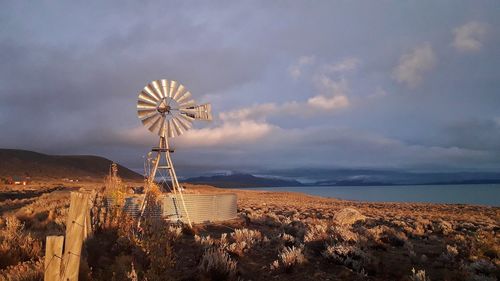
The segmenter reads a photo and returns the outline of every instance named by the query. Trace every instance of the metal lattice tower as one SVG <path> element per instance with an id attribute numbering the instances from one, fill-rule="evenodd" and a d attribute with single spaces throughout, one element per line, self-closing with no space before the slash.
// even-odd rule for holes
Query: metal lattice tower
<path id="1" fill-rule="evenodd" d="M 207 104 L 196 105 L 191 93 L 181 84 L 176 81 L 163 79 L 153 81 L 144 87 L 144 89 L 139 93 L 137 105 L 138 117 L 146 128 L 159 136 L 159 146 L 151 148 L 153 153 L 147 180 L 149 184 L 153 183 L 158 173 L 163 177 L 168 174 L 171 184 L 171 188 L 174 193 L 179 192 L 182 199 L 182 189 L 178 181 L 170 153 L 174 151 L 170 148 L 169 139 L 181 135 L 192 127 L 193 120 L 203 120 L 208 121 L 212 120 L 211 105 Z M 144 208 L 142 205 L 141 216 Z"/>

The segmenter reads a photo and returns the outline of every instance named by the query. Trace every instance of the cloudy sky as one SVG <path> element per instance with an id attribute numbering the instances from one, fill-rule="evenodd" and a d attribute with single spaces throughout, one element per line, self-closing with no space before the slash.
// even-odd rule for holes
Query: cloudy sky
<path id="1" fill-rule="evenodd" d="M 357 168 L 400 169 L 415 171 L 500 171 L 500 6 L 497 1 L 455 1 L 185 1 L 174 2 L 136 1 L 83 1 L 76 3 L 49 1 L 2 1 L 0 15 L 0 147 L 28 149 L 51 154 L 95 154 L 107 157 L 134 169 L 141 169 L 143 156 L 157 140 L 137 119 L 135 106 L 138 93 L 149 81 L 162 78 L 178 80 L 190 90 L 198 102 L 212 102 L 216 120 L 210 123 L 198 123 L 195 129 L 174 140 L 174 159 L 180 174 L 232 170 L 249 171 L 302 168 Z"/>

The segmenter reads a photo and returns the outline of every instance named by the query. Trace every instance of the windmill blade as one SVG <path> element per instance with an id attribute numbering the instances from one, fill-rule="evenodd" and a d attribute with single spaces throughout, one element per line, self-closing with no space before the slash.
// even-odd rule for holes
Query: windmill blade
<path id="1" fill-rule="evenodd" d="M 172 81 L 174 80 L 170 81 L 169 97 L 174 97 L 172 96 L 176 93 L 178 85 L 177 81 Z"/>
<path id="2" fill-rule="evenodd" d="M 162 122 L 164 119 L 162 116 L 159 116 L 159 118 L 155 120 L 152 124 L 148 129 L 154 133 L 160 135 L 160 126 Z"/>
<path id="3" fill-rule="evenodd" d="M 190 116 L 183 112 L 182 111 L 179 115 L 179 117 L 181 117 L 185 120 L 190 123 L 195 120 L 194 118 Z"/>
<path id="4" fill-rule="evenodd" d="M 137 105 L 137 109 L 154 109 L 156 108 L 156 104 L 152 104 L 151 102 L 147 102 L 142 100 L 138 100 Z"/>
<path id="5" fill-rule="evenodd" d="M 172 120 L 168 120 L 167 125 L 167 136 L 171 138 L 174 137 L 175 137 L 174 129 L 173 128 L 173 124 Z"/>
<path id="6" fill-rule="evenodd" d="M 161 118 L 161 115 L 159 114 L 153 114 L 149 116 L 148 116 L 141 120 L 145 127 L 147 127 L 150 131 L 150 128 L 157 120 Z"/>
<path id="7" fill-rule="evenodd" d="M 162 90 L 163 88 L 164 97 L 169 97 L 169 81 L 165 79 L 162 79 L 161 82 Z"/>
<path id="8" fill-rule="evenodd" d="M 139 119 L 143 119 L 149 116 L 157 113 L 157 110 L 155 109 L 145 109 L 143 110 L 138 110 L 138 115 Z"/>
<path id="9" fill-rule="evenodd" d="M 165 124 L 166 120 L 167 119 L 163 118 L 162 119 L 159 129 L 158 135 L 163 136 L 165 136 Z"/>
<path id="10" fill-rule="evenodd" d="M 173 117 L 183 130 L 184 131 L 186 131 L 190 129 L 192 125 L 192 123 L 180 117 L 182 116 L 178 115 L 178 116 Z"/>
<path id="11" fill-rule="evenodd" d="M 155 91 L 156 95 L 159 96 L 160 99 L 163 99 L 164 95 L 163 96 L 162 89 L 160 83 L 160 81 L 156 80 L 155 81 L 151 81 L 153 82 L 151 83 L 154 91 Z"/>
<path id="12" fill-rule="evenodd" d="M 179 107 L 181 110 L 194 107 L 195 105 L 196 107 L 196 104 L 194 100 L 192 99 L 190 100 L 189 100 L 179 104 Z"/>
<path id="13" fill-rule="evenodd" d="M 176 118 L 175 118 L 171 119 L 171 120 L 173 124 L 174 129 L 176 136 L 182 135 L 183 131 L 180 125 L 177 121 Z"/>
<path id="14" fill-rule="evenodd" d="M 139 100 L 140 100 L 151 103 L 152 104 L 156 104 L 158 101 L 155 96 L 150 95 L 149 93 L 144 90 L 142 90 L 139 95 Z"/>
<path id="15" fill-rule="evenodd" d="M 174 100 L 178 101 L 179 98 L 183 95 L 184 95 L 187 90 L 185 88 L 182 84 L 180 84 L 177 89 L 174 93 L 172 97 Z"/>
<path id="16" fill-rule="evenodd" d="M 182 95 L 178 96 L 177 99 L 174 99 L 178 102 L 177 103 L 181 104 L 185 102 L 186 101 L 191 98 L 192 94 L 188 91 L 186 92 Z"/>
<path id="17" fill-rule="evenodd" d="M 148 84 L 144 89 L 148 94 L 149 95 L 155 99 L 153 100 L 159 101 L 161 98 L 156 92 L 154 89 L 154 87 L 150 84 Z"/>

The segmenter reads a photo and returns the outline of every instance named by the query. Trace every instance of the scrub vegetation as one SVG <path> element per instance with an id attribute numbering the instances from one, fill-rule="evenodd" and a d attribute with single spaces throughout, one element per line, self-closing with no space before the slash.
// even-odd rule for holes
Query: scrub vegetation
<path id="1" fill-rule="evenodd" d="M 238 193 L 238 217 L 231 221 L 199 225 L 190 230 L 186 225 L 148 218 L 138 228 L 137 221 L 117 209 L 105 207 L 103 196 L 96 196 L 92 221 L 95 233 L 84 242 L 80 269 L 80 280 L 498 280 L 500 276 L 499 235 L 500 208 L 465 205 L 356 202 L 322 198 L 296 193 L 231 190 Z M 26 187 L 19 187 L 20 197 L 0 200 L 0 280 L 43 280 L 45 236 L 50 235 L 64 235 L 67 212 L 69 205 L 69 190 L 65 187 L 54 189 L 55 185 L 45 187 L 47 191 L 26 197 Z M 228 192 L 214 187 L 186 185 L 186 192 Z M 102 184 L 94 183 L 84 187 L 102 190 Z M 150 200 L 156 200 L 154 192 Z"/>

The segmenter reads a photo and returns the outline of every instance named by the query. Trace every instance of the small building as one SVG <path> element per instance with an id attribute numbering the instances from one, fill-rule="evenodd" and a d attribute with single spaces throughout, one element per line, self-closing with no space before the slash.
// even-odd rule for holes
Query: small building
<path id="1" fill-rule="evenodd" d="M 29 177 L 21 177 L 15 176 L 13 177 L 12 178 L 12 184 L 17 185 L 27 185 L 31 180 L 31 178 Z"/>

